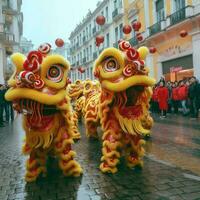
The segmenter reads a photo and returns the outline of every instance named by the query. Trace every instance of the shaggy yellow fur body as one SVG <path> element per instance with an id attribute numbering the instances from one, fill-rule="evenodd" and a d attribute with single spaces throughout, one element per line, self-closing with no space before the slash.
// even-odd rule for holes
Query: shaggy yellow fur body
<path id="1" fill-rule="evenodd" d="M 152 93 L 151 86 L 153 86 L 156 81 L 148 76 L 149 69 L 143 65 L 144 61 L 140 61 L 145 59 L 148 53 L 148 48 L 144 47 L 140 47 L 137 51 L 131 47 L 124 50 L 120 50 L 113 48 L 105 49 L 99 56 L 94 65 L 94 74 L 99 80 L 101 88 L 97 93 L 86 101 L 85 111 L 86 115 L 85 114 L 86 132 L 87 136 L 97 136 L 96 131 L 98 125 L 101 125 L 103 132 L 102 155 L 100 167 L 102 172 L 106 172 L 113 173 L 117 172 L 117 165 L 122 154 L 125 155 L 128 167 L 143 166 L 143 162 L 144 150 L 143 145 L 145 144 L 143 137 L 150 134 L 150 130 L 153 124 L 153 121 L 149 113 L 149 103 Z M 138 52 L 139 57 L 131 58 L 129 52 L 130 48 L 134 52 Z M 132 72 L 128 69 L 126 72 L 126 68 L 131 68 Z M 141 66 L 137 66 L 138 63 L 142 63 Z"/>
<path id="2" fill-rule="evenodd" d="M 23 126 L 26 136 L 25 143 L 22 150 L 25 155 L 29 155 L 29 158 L 26 163 L 26 172 L 25 179 L 29 182 L 35 181 L 40 174 L 46 175 L 47 171 L 46 166 L 46 162 L 49 156 L 57 156 L 59 161 L 59 165 L 65 176 L 79 176 L 82 172 L 80 165 L 73 159 L 76 154 L 72 149 L 73 137 L 77 130 L 73 123 L 72 109 L 70 103 L 69 97 L 66 96 L 67 74 L 69 67 L 69 63 L 62 57 L 58 55 L 47 55 L 41 59 L 41 53 L 37 51 L 34 51 L 29 54 L 27 58 L 19 53 L 12 55 L 12 61 L 16 68 L 16 69 L 9 81 L 11 87 L 7 92 L 5 96 L 7 100 L 12 101 L 15 109 L 19 112 L 23 114 Z M 35 85 L 38 81 L 42 81 L 40 86 Z M 28 71 L 25 62 L 27 62 L 30 68 Z M 34 69 L 35 65 L 39 68 Z M 34 54 L 31 58 L 31 53 Z M 30 77 L 27 76 L 32 73 Z"/>

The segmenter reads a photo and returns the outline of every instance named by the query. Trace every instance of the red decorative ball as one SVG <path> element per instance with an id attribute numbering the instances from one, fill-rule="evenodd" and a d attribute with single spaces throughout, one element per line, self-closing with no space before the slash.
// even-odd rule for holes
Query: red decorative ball
<path id="1" fill-rule="evenodd" d="M 124 25 L 123 28 L 123 33 L 125 34 L 129 34 L 130 33 L 132 29 L 130 25 Z"/>
<path id="2" fill-rule="evenodd" d="M 137 36 L 136 37 L 138 41 L 142 41 L 143 40 L 143 36 L 140 34 Z"/>
<path id="3" fill-rule="evenodd" d="M 80 73 L 84 73 L 85 71 L 86 70 L 82 67 L 79 67 L 78 70 Z"/>
<path id="4" fill-rule="evenodd" d="M 100 44 L 104 42 L 104 36 L 100 36 L 100 35 L 96 37 L 96 44 Z"/>
<path id="5" fill-rule="evenodd" d="M 188 34 L 186 30 L 182 30 L 181 32 L 180 30 L 180 36 L 183 38 L 187 36 Z"/>
<path id="6" fill-rule="evenodd" d="M 70 84 L 72 83 L 72 80 L 69 78 L 68 77 L 67 83 Z"/>
<path id="7" fill-rule="evenodd" d="M 61 47 L 65 44 L 64 43 L 63 39 L 59 38 L 57 38 L 55 42 L 55 43 L 57 47 Z"/>
<path id="8" fill-rule="evenodd" d="M 96 17 L 96 23 L 99 25 L 104 25 L 105 23 L 105 17 L 102 15 L 100 15 Z"/>
<path id="9" fill-rule="evenodd" d="M 141 27 L 141 23 L 139 21 L 135 21 L 134 23 L 133 21 L 132 27 L 135 31 L 139 31 L 139 30 Z"/>
<path id="10" fill-rule="evenodd" d="M 150 47 L 149 50 L 150 53 L 154 54 L 157 50 L 155 47 Z"/>

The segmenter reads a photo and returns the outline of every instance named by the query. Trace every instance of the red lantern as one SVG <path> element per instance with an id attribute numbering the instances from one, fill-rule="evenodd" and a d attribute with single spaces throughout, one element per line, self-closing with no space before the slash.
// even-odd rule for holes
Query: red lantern
<path id="1" fill-rule="evenodd" d="M 80 73 L 84 73 L 85 71 L 86 70 L 82 67 L 79 67 L 78 70 Z"/>
<path id="2" fill-rule="evenodd" d="M 96 17 L 96 23 L 99 25 L 104 25 L 105 23 L 105 17 L 102 15 L 100 15 Z"/>
<path id="3" fill-rule="evenodd" d="M 55 42 L 56 46 L 58 47 L 62 47 L 64 45 L 64 41 L 60 38 L 57 38 Z"/>
<path id="4" fill-rule="evenodd" d="M 132 29 L 130 25 L 124 25 L 123 28 L 123 33 L 125 34 L 129 34 L 130 33 Z"/>
<path id="5" fill-rule="evenodd" d="M 181 32 L 180 30 L 180 36 L 183 38 L 187 36 L 188 34 L 186 30 L 182 30 Z"/>
<path id="6" fill-rule="evenodd" d="M 96 37 L 96 44 L 100 44 L 104 42 L 104 36 L 100 36 L 100 35 Z"/>
<path id="7" fill-rule="evenodd" d="M 139 21 L 135 21 L 134 23 L 133 21 L 132 27 L 135 31 L 139 31 L 139 30 L 141 27 L 141 23 Z"/>
<path id="8" fill-rule="evenodd" d="M 138 41 L 142 41 L 143 40 L 143 36 L 140 34 L 137 36 L 136 37 Z"/>
<path id="9" fill-rule="evenodd" d="M 149 50 L 151 54 L 153 54 L 158 50 L 154 47 L 150 47 Z"/>

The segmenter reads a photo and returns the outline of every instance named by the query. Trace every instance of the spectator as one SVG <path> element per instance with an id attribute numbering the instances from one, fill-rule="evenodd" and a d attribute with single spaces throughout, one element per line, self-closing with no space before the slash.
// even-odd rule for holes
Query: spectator
<path id="1" fill-rule="evenodd" d="M 172 105 L 172 84 L 169 80 L 167 83 L 167 86 L 169 95 L 168 102 L 168 113 L 171 113 Z"/>
<path id="2" fill-rule="evenodd" d="M 4 93 L 3 86 L 4 85 L 0 84 L 0 127 L 3 127 L 4 126 L 3 122 L 4 122 L 3 118 L 4 104 L 5 103 L 4 98 Z"/>
<path id="3" fill-rule="evenodd" d="M 160 81 L 157 93 L 157 97 L 159 105 L 159 109 L 161 110 L 161 117 L 164 118 L 166 117 L 166 113 L 168 108 L 168 99 L 169 95 L 168 93 L 168 89 L 169 88 L 165 87 L 165 83 L 164 81 Z"/>
<path id="4" fill-rule="evenodd" d="M 188 95 L 190 102 L 190 111 L 191 119 L 197 119 L 198 117 L 199 101 L 200 97 L 199 96 L 200 90 L 200 86 L 195 77 L 191 77 L 190 79 L 190 83 Z"/>
<path id="5" fill-rule="evenodd" d="M 177 114 L 178 112 L 179 104 L 178 89 L 178 84 L 176 80 L 172 85 L 172 104 L 174 109 L 174 113 Z"/>
<path id="6" fill-rule="evenodd" d="M 157 113 L 158 113 L 159 109 L 158 108 L 158 101 L 157 96 L 158 86 L 157 83 L 153 89 L 152 100 L 152 112 Z"/>
<path id="7" fill-rule="evenodd" d="M 181 80 L 180 82 L 179 80 L 178 94 L 178 98 L 180 101 L 182 109 L 183 115 L 187 115 L 188 111 L 186 106 L 186 102 L 188 97 L 188 88 L 186 84 L 185 84 L 183 80 Z"/>

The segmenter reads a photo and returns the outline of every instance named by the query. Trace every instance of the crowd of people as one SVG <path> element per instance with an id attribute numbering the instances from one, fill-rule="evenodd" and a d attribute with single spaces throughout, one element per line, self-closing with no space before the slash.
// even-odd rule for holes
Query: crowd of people
<path id="1" fill-rule="evenodd" d="M 172 82 L 168 81 L 167 83 L 164 78 L 160 78 L 162 79 L 155 85 L 153 89 L 153 93 L 151 103 L 151 111 L 157 113 L 161 113 L 161 118 L 165 118 L 168 112 L 169 113 L 173 113 L 177 114 L 180 112 L 185 116 L 190 116 L 192 120 L 193 119 L 197 119 L 199 114 L 200 104 L 200 84 L 198 80 L 193 76 L 194 77 L 186 78 L 183 80 Z"/>
<path id="2" fill-rule="evenodd" d="M 8 86 L 6 85 L 4 85 L 0 84 L 0 127 L 3 127 L 5 122 L 8 123 L 6 122 L 13 121 L 14 119 L 14 112 L 12 107 L 12 103 L 7 101 L 6 101 L 4 96 L 7 90 L 8 90 Z"/>

